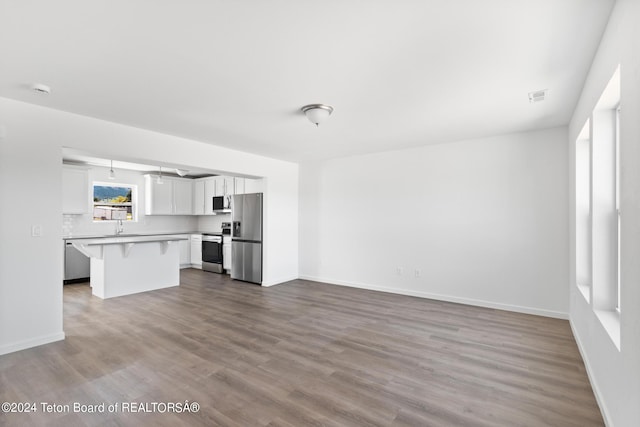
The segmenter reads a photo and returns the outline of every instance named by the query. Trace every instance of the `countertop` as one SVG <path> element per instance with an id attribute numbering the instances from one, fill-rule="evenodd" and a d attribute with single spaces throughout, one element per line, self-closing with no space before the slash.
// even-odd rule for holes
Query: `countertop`
<path id="1" fill-rule="evenodd" d="M 101 234 L 81 235 L 83 234 L 75 235 L 69 235 L 63 236 L 63 240 L 91 239 L 118 238 L 138 237 L 151 236 L 181 235 L 201 234 L 218 235 L 222 235 L 222 232 L 211 232 L 189 231 L 184 232 L 151 232 L 129 233 L 124 233 L 119 235 L 111 234 Z"/>
<path id="2" fill-rule="evenodd" d="M 186 233 L 181 233 L 179 234 L 160 234 L 141 236 L 143 235 L 130 235 L 128 236 L 124 235 L 92 238 L 70 239 L 65 239 L 70 243 L 76 243 L 83 246 L 104 245 L 118 244 L 141 243 L 162 241 L 163 242 L 183 240 L 187 240 Z"/>

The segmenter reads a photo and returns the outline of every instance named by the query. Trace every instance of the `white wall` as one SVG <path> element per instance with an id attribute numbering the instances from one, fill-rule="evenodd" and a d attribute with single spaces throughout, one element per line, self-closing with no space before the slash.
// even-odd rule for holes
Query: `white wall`
<path id="1" fill-rule="evenodd" d="M 300 165 L 301 277 L 314 280 L 566 318 L 568 310 L 568 212 L 566 127 L 542 131 L 517 134 L 332 160 Z"/>
<path id="2" fill-rule="evenodd" d="M 619 63 L 621 68 L 621 116 L 620 120 L 621 186 L 621 280 L 620 352 L 616 347 L 593 310 L 576 287 L 575 231 L 570 240 L 570 318 L 576 339 L 585 361 L 593 388 L 608 425 L 617 427 L 640 426 L 640 285 L 640 199 L 640 87 L 640 2 L 633 0 L 618 0 L 615 6 L 569 126 L 569 165 L 570 169 L 571 231 L 575 230 L 575 141 Z"/>
<path id="3" fill-rule="evenodd" d="M 91 166 L 88 173 L 89 190 L 94 181 L 118 184 L 128 184 L 137 186 L 137 222 L 124 222 L 124 233 L 138 233 L 189 232 L 198 231 L 198 218 L 194 216 L 173 215 L 169 216 L 145 215 L 145 184 L 144 173 L 128 170 L 114 169 L 117 178 L 112 181 L 108 179 L 109 168 Z M 62 230 L 64 236 L 72 236 L 114 234 L 116 225 L 112 222 L 94 222 L 92 214 L 82 215 L 64 215 L 63 219 Z"/>
<path id="4" fill-rule="evenodd" d="M 56 340 L 62 338 L 62 216 L 61 199 L 62 147 L 70 147 L 102 157 L 152 164 L 170 163 L 174 165 L 214 170 L 224 173 L 263 177 L 265 222 L 264 237 L 264 284 L 269 285 L 296 278 L 298 273 L 298 165 L 203 143 L 0 98 L 0 160 L 0 256 L 0 354 Z M 31 225 L 42 225 L 44 236 L 37 238 L 30 237 Z"/>
<path id="5" fill-rule="evenodd" d="M 46 121 L 45 115 L 28 116 L 21 114 L 12 115 L 10 125 L 7 120 L 8 114 L 0 106 L 0 126 L 4 127 L 5 136 L 0 139 L 0 354 L 64 338 L 62 316 L 63 247 L 61 236 L 61 191 L 62 179 L 61 172 L 62 160 L 60 146 L 51 142 L 55 135 L 43 138 L 40 130 L 32 121 Z M 43 237 L 31 237 L 31 225 L 42 225 Z M 22 143 L 25 141 L 40 141 L 36 144 Z"/>

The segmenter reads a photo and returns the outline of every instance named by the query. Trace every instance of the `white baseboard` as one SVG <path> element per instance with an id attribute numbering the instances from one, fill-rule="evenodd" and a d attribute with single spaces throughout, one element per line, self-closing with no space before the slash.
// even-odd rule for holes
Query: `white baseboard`
<path id="1" fill-rule="evenodd" d="M 562 319 L 566 320 L 569 318 L 568 313 L 531 307 L 506 304 L 474 299 L 411 290 L 396 288 L 390 288 L 373 285 L 343 281 L 311 276 L 300 276 L 300 279 L 313 281 L 343 286 L 384 292 L 417 297 L 457 303 L 522 313 Z"/>
<path id="2" fill-rule="evenodd" d="M 570 326 L 575 340 L 586 369 L 587 374 L 590 384 L 604 420 L 605 426 L 609 427 L 613 425 L 607 408 L 602 398 L 598 384 L 595 379 L 588 357 L 580 338 L 575 329 L 573 322 L 569 319 Z"/>
<path id="3" fill-rule="evenodd" d="M 273 280 L 265 281 L 261 282 L 263 287 L 268 287 L 288 282 L 293 280 L 297 280 L 299 276 L 289 276 L 291 277 L 287 277 Z"/>
<path id="4" fill-rule="evenodd" d="M 64 332 L 60 332 L 54 334 L 42 336 L 9 344 L 0 347 L 0 355 L 2 355 L 38 346 L 65 339 L 65 335 Z"/>

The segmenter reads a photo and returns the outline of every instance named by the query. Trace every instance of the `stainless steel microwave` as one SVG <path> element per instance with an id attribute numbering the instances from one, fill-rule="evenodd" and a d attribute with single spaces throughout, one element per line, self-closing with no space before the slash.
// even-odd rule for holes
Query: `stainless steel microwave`
<path id="1" fill-rule="evenodd" d="M 213 212 L 225 213 L 229 213 L 230 211 L 230 196 L 214 196 L 213 199 Z"/>

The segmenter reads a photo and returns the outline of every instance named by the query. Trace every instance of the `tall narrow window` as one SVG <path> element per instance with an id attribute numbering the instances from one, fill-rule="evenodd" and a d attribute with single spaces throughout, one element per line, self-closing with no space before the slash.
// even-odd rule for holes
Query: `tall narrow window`
<path id="1" fill-rule="evenodd" d="M 591 163 L 590 120 L 584 126 L 576 141 L 575 150 L 575 184 L 576 188 L 575 215 L 576 275 L 576 283 L 579 289 L 586 300 L 590 303 L 590 297 L 592 280 L 591 275 L 592 270 L 591 225 Z"/>
<path id="2" fill-rule="evenodd" d="M 620 106 L 618 105 L 616 109 L 615 120 L 615 139 L 616 161 L 616 179 L 615 183 L 616 187 L 616 202 L 617 224 L 617 269 L 616 298 L 616 310 L 620 312 L 621 292 L 621 222 L 620 199 Z"/>
<path id="3" fill-rule="evenodd" d="M 620 132 L 621 114 L 620 68 L 618 67 L 603 92 L 593 111 L 591 118 L 591 222 L 592 268 L 591 305 L 596 315 L 616 346 L 620 350 L 620 327 L 621 297 L 624 279 L 622 275 L 624 260 L 621 256 L 622 201 L 620 196 L 621 184 L 621 138 Z"/>

